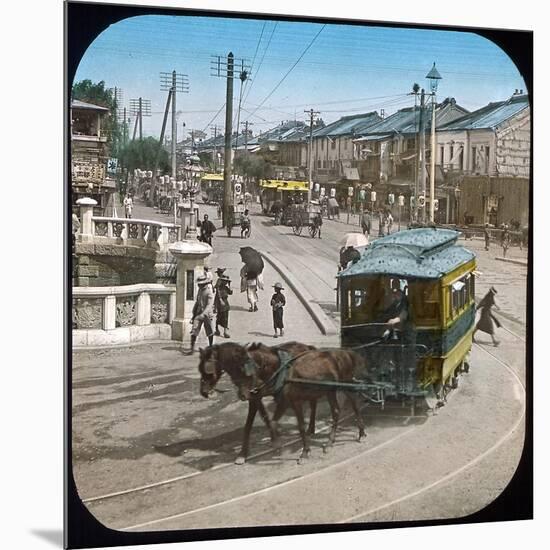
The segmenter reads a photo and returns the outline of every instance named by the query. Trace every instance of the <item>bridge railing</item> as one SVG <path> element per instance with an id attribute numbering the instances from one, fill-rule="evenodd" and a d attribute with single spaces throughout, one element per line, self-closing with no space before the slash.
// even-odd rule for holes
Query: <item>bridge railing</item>
<path id="1" fill-rule="evenodd" d="M 72 287 L 72 322 L 74 346 L 96 346 L 130 343 L 145 340 L 171 339 L 171 325 L 176 313 L 176 285 L 149 283 L 109 287 Z"/>
<path id="2" fill-rule="evenodd" d="M 106 217 L 93 216 L 91 219 L 91 234 L 95 240 L 97 238 L 114 239 L 118 242 L 128 242 L 128 244 L 137 244 L 158 243 L 160 247 L 166 247 L 171 244 L 181 240 L 181 226 L 173 223 L 166 223 L 148 220 L 128 218 Z"/>

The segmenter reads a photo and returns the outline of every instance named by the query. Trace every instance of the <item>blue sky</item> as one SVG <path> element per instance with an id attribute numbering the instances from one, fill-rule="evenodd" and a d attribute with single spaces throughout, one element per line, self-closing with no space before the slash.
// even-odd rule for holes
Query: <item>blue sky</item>
<path id="1" fill-rule="evenodd" d="M 225 117 L 224 108 L 215 116 L 225 102 L 225 80 L 210 76 L 211 56 L 233 52 L 236 58 L 246 58 L 252 66 L 252 80 L 243 88 L 240 121 L 249 120 L 255 134 L 288 119 L 306 120 L 304 110 L 311 107 L 320 112 L 325 123 L 345 115 L 383 109 L 386 115 L 414 103 L 413 97 L 407 95 L 415 81 L 428 89 L 425 77 L 434 62 L 443 78 L 438 89 L 438 98 L 455 97 L 458 103 L 471 111 L 490 102 L 508 98 L 516 88 L 527 88 L 512 61 L 495 44 L 473 33 L 344 25 L 185 16 L 177 16 L 143 16 L 127 19 L 109 27 L 90 46 L 80 63 L 75 79 L 104 80 L 109 87 L 117 86 L 123 90 L 123 106 L 128 106 L 130 99 L 140 97 L 151 100 L 152 116 L 143 120 L 145 135 L 159 135 L 167 94 L 161 90 L 159 73 L 175 71 L 188 75 L 190 91 L 177 97 L 178 139 L 182 139 L 182 131 L 209 129 L 213 125 L 223 126 Z M 234 113 L 239 102 L 240 80 L 235 80 Z M 282 80 L 299 58 L 300 60 L 286 78 Z"/>

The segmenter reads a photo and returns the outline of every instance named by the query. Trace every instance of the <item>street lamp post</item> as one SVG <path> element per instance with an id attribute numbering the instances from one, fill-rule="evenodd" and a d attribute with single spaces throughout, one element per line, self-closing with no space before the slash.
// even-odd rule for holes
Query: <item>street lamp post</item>
<path id="1" fill-rule="evenodd" d="M 442 79 L 442 78 L 435 66 L 435 61 L 429 73 L 426 76 L 430 84 L 432 100 L 432 111 L 431 134 L 431 154 L 430 185 L 430 222 L 434 224 L 435 200 L 435 167 L 436 145 L 436 136 L 435 132 L 436 120 L 435 114 L 436 104 L 436 94 L 438 85 L 438 81 Z"/>

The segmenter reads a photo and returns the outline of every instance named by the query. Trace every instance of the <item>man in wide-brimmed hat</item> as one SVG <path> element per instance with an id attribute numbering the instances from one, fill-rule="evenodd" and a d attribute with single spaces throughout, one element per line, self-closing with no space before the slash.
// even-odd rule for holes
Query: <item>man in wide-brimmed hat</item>
<path id="1" fill-rule="evenodd" d="M 218 279 L 216 286 L 216 292 L 214 302 L 214 309 L 216 313 L 216 328 L 215 335 L 220 336 L 219 326 L 223 327 L 224 331 L 223 337 L 229 338 L 228 325 L 230 306 L 228 298 L 233 292 L 230 286 L 231 281 L 229 277 L 222 274 Z"/>
<path id="2" fill-rule="evenodd" d="M 278 337 L 277 330 L 281 331 L 280 332 L 280 336 L 284 335 L 283 313 L 284 309 L 283 309 L 286 304 L 286 300 L 282 292 L 283 288 L 281 284 L 278 282 L 272 287 L 276 290 L 271 299 L 271 305 L 273 313 L 274 337 L 276 338 Z"/>
<path id="3" fill-rule="evenodd" d="M 493 315 L 492 310 L 493 306 L 500 309 L 496 303 L 494 297 L 497 293 L 496 289 L 492 286 L 484 297 L 477 306 L 476 309 L 481 311 L 480 319 L 476 325 L 474 332 L 474 337 L 478 330 L 491 335 L 494 347 L 499 345 L 499 343 L 495 337 L 495 324 L 498 328 L 502 325 L 497 318 Z"/>
<path id="4" fill-rule="evenodd" d="M 213 345 L 214 333 L 213 327 L 214 319 L 214 293 L 210 282 L 206 276 L 202 275 L 196 280 L 199 287 L 196 300 L 194 305 L 192 314 L 191 347 L 189 354 L 193 353 L 197 336 L 198 336 L 203 325 L 209 341 L 209 346 Z"/>

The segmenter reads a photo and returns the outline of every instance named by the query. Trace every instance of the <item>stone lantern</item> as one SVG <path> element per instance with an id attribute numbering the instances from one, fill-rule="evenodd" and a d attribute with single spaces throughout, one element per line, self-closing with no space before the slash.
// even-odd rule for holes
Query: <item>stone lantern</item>
<path id="1" fill-rule="evenodd" d="M 210 245 L 194 240 L 185 240 L 174 243 L 169 249 L 170 253 L 177 258 L 176 304 L 176 310 L 174 319 L 172 323 L 172 339 L 184 342 L 190 342 L 190 335 L 192 311 L 197 292 L 196 279 L 204 272 L 205 259 L 210 256 L 213 250 Z"/>

